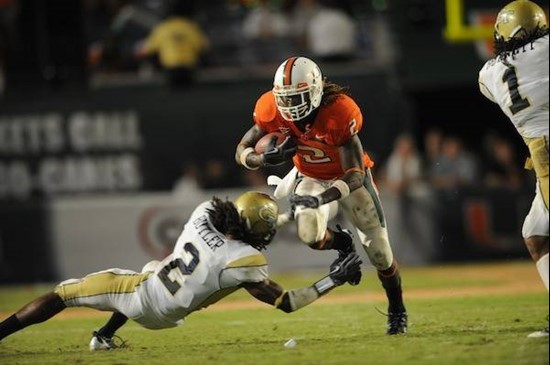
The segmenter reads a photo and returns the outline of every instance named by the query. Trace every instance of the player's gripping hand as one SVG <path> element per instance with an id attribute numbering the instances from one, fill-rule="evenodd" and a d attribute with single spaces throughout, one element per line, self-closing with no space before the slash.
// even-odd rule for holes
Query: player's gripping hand
<path id="1" fill-rule="evenodd" d="M 331 266 L 331 271 L 329 275 L 336 285 L 341 285 L 351 280 L 356 277 L 359 272 L 360 274 L 362 261 L 359 256 L 355 253 L 350 253 L 347 257 L 342 260 L 338 258 Z"/>
<path id="2" fill-rule="evenodd" d="M 277 145 L 277 138 L 275 137 L 271 140 L 267 148 L 265 153 L 263 153 L 263 159 L 265 166 L 275 166 L 282 165 L 293 157 L 296 153 L 297 147 L 293 139 L 289 136 L 279 145 Z"/>
<path id="3" fill-rule="evenodd" d="M 322 204 L 321 200 L 320 198 L 316 196 L 304 195 L 297 195 L 295 194 L 290 197 L 290 201 L 291 205 L 295 207 L 300 206 L 307 208 L 315 209 L 319 208 Z"/>

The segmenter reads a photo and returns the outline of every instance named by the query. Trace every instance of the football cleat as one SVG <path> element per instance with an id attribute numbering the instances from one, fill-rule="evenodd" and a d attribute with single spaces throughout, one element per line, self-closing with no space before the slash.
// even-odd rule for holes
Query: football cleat
<path id="1" fill-rule="evenodd" d="M 548 338 L 549 336 L 549 328 L 545 328 L 545 329 L 531 333 L 528 337 L 529 338 Z"/>
<path id="2" fill-rule="evenodd" d="M 405 312 L 398 313 L 388 313 L 387 335 L 394 336 L 392 335 L 407 334 L 408 330 L 408 314 Z"/>
<path id="3" fill-rule="evenodd" d="M 99 335 L 98 332 L 94 332 L 91 340 L 89 346 L 90 351 L 94 352 L 95 351 L 108 351 L 126 347 L 126 341 L 123 341 L 120 337 L 116 336 L 109 338 Z M 115 343 L 115 339 L 119 340 L 120 343 Z"/>

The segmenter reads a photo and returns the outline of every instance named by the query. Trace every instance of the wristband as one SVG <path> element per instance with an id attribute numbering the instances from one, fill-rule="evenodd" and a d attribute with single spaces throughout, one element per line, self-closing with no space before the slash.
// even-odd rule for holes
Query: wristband
<path id="1" fill-rule="evenodd" d="M 343 199 L 348 197 L 351 193 L 351 191 L 348 184 L 345 181 L 341 180 L 337 180 L 331 186 L 331 187 L 335 188 L 339 191 L 341 195 L 340 199 Z"/>
<path id="2" fill-rule="evenodd" d="M 325 294 L 332 289 L 338 286 L 330 276 L 328 276 L 324 278 L 315 283 L 313 286 L 319 295 L 323 295 Z"/>
<path id="3" fill-rule="evenodd" d="M 255 152 L 254 148 L 250 147 L 247 147 L 242 153 L 240 157 L 240 161 L 243 166 L 250 170 L 257 170 L 260 168 L 258 167 L 254 168 L 249 166 L 247 162 L 247 159 L 250 154 L 255 153 Z"/>

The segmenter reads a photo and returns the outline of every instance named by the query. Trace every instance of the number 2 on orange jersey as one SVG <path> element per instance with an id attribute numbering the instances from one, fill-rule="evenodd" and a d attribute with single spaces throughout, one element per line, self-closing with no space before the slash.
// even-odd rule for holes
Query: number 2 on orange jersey
<path id="1" fill-rule="evenodd" d="M 303 157 L 304 161 L 308 163 L 317 164 L 327 163 L 332 162 L 332 159 L 328 156 L 326 156 L 325 152 L 322 150 L 314 147 L 308 146 L 298 146 L 299 150 L 311 153 L 311 155 L 309 154 L 304 154 Z"/>

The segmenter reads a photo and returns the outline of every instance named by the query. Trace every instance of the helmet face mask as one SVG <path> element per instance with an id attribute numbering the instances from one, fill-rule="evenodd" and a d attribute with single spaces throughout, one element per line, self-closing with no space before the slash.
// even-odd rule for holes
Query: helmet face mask
<path id="1" fill-rule="evenodd" d="M 311 99 L 311 92 L 309 88 L 301 91 L 299 90 L 274 90 L 274 93 L 276 100 L 277 107 L 284 119 L 288 121 L 298 121 L 308 116 L 313 110 Z"/>
<path id="2" fill-rule="evenodd" d="M 280 66 L 275 75 L 273 91 L 276 101 L 277 108 L 281 115 L 286 121 L 295 122 L 305 119 L 316 109 L 321 105 L 323 93 L 323 77 L 320 68 L 312 61 L 303 57 L 294 57 L 286 61 Z"/>

